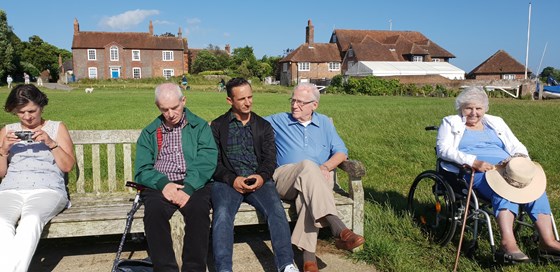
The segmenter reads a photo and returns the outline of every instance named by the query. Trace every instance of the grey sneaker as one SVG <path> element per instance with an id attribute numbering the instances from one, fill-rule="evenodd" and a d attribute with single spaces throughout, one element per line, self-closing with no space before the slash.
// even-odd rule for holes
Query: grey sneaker
<path id="1" fill-rule="evenodd" d="M 283 271 L 284 272 L 299 272 L 298 268 L 295 265 L 291 264 L 287 266 L 286 266 Z"/>

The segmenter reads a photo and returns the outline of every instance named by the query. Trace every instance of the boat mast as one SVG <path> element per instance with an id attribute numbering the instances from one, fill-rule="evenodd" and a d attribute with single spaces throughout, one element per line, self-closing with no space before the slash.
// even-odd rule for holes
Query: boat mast
<path id="1" fill-rule="evenodd" d="M 531 15 L 531 2 L 529 2 L 529 10 L 528 21 L 527 40 L 526 52 L 525 65 L 525 75 L 524 73 L 525 79 L 527 79 L 528 69 L 527 70 L 528 64 L 529 45 L 530 37 L 530 33 Z"/>

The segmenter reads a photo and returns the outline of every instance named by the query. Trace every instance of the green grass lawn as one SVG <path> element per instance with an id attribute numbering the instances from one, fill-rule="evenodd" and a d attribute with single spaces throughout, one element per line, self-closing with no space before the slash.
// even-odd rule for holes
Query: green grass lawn
<path id="1" fill-rule="evenodd" d="M 367 173 L 363 180 L 366 197 L 366 244 L 364 250 L 353 256 L 374 264 L 381 271 L 450 271 L 453 267 L 456 243 L 441 247 L 430 243 L 410 220 L 406 210 L 406 199 L 409 188 L 416 175 L 423 171 L 434 167 L 435 159 L 434 153 L 435 133 L 423 131 L 426 125 L 439 125 L 443 116 L 455 114 L 453 98 L 396 97 L 371 97 L 327 94 L 322 96 L 318 111 L 332 117 L 339 133 L 349 148 L 351 158 L 362 161 L 365 165 Z M 107 89 L 96 88 L 93 94 L 86 94 L 81 90 L 69 91 L 45 90 L 50 100 L 44 112 L 44 118 L 64 121 L 70 129 L 141 129 L 159 114 L 154 104 L 153 90 L 138 88 Z M 517 136 L 528 148 L 532 158 L 542 164 L 548 178 L 548 195 L 552 203 L 553 211 L 560 217 L 560 163 L 560 138 L 558 132 L 560 101 L 537 101 L 506 99 L 491 99 L 489 113 L 503 117 Z M 196 114 L 207 120 L 212 120 L 228 109 L 225 99 L 225 93 L 198 90 L 195 86 L 187 93 L 187 106 Z M 490 262 L 490 253 L 486 239 L 481 239 L 479 250 L 473 260 L 462 256 L 459 268 L 463 271 L 493 270 L 512 271 L 549 271 L 558 269 L 555 265 L 534 264 L 500 267 Z M 289 92 L 260 90 L 254 93 L 254 111 L 263 116 L 282 111 L 289 111 Z M 0 124 L 18 121 L 16 117 L 6 113 L 0 113 Z M 521 243 L 526 252 L 535 258 L 535 244 Z M 0 101 L 4 102 L 7 95 L 7 88 L 0 88 Z"/>

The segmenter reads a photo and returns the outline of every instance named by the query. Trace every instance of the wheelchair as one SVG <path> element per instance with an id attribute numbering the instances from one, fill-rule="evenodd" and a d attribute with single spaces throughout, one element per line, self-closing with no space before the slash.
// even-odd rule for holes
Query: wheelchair
<path id="1" fill-rule="evenodd" d="M 461 229 L 465 212 L 467 208 L 467 196 L 470 181 L 464 179 L 465 174 L 470 174 L 471 169 L 437 158 L 435 170 L 426 170 L 419 174 L 414 180 L 408 194 L 408 208 L 414 221 L 433 242 L 443 246 L 450 242 Z M 491 217 L 492 213 L 492 207 L 488 200 L 483 199 L 477 195 L 473 189 L 468 207 L 467 219 L 465 229 L 465 236 L 468 232 L 470 239 L 462 250 L 467 257 L 473 257 L 478 245 L 479 237 L 485 229 L 494 261 L 508 263 L 496 249 Z M 520 233 L 521 228 L 526 227 L 533 229 L 531 240 L 537 241 L 538 237 L 532 222 L 528 219 L 525 211 L 521 208 L 515 221 L 514 230 L 516 234 Z M 448 172 L 441 167 L 443 162 L 452 164 L 459 169 L 459 173 Z M 559 237 L 554 218 L 551 214 L 554 235 L 557 241 Z M 438 130 L 437 125 L 424 128 L 428 131 Z"/>

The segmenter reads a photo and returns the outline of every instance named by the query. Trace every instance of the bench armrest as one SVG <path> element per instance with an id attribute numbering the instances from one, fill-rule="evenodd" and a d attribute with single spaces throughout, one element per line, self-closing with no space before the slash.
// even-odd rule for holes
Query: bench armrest
<path id="1" fill-rule="evenodd" d="M 337 167 L 346 172 L 347 172 L 349 179 L 348 178 L 349 192 L 350 198 L 354 201 L 353 218 L 353 224 L 352 228 L 355 233 L 362 235 L 364 234 L 364 193 L 362 181 L 362 178 L 365 174 L 365 168 L 361 162 L 356 160 L 346 160 Z"/>

